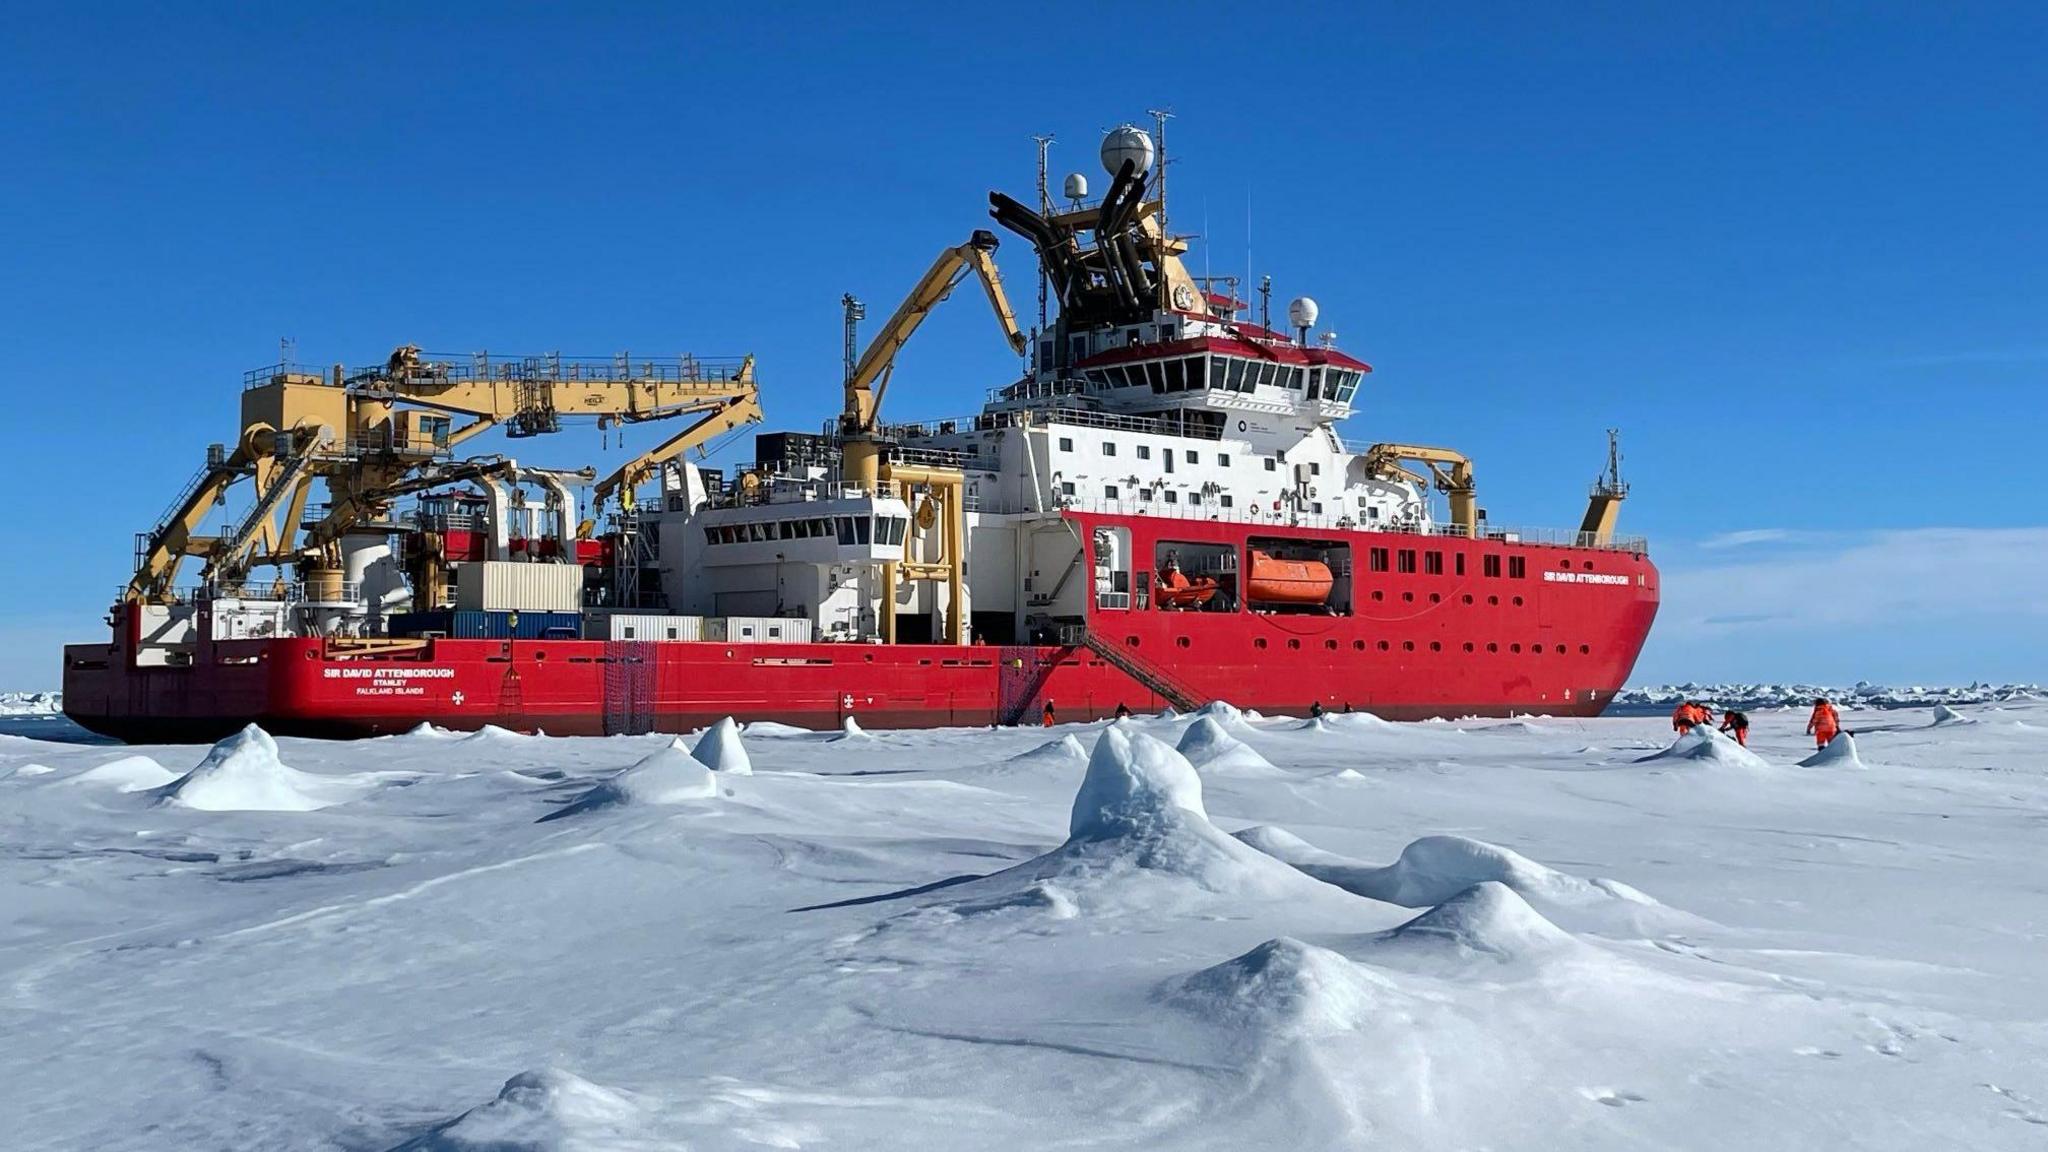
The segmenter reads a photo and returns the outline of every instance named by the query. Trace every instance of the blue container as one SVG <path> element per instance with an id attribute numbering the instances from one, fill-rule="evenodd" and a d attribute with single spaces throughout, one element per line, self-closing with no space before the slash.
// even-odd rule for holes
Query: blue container
<path id="1" fill-rule="evenodd" d="M 580 612 L 520 612 L 465 610 L 439 610 L 396 614 L 389 618 L 389 633 L 394 636 L 418 636 L 430 632 L 463 639 L 509 639 L 576 638 L 581 635 L 582 621 Z"/>

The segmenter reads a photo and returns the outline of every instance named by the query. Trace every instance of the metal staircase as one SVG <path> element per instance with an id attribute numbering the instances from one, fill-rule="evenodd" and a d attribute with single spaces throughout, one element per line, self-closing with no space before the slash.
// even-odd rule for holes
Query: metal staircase
<path id="1" fill-rule="evenodd" d="M 1182 712 L 1193 711 L 1208 702 L 1207 698 L 1182 684 L 1160 667 L 1138 656 L 1135 651 L 1083 627 L 1072 630 L 1075 640 Z"/>
<path id="2" fill-rule="evenodd" d="M 312 462 L 311 448 L 284 457 L 280 468 L 244 518 L 213 552 L 217 558 L 238 556 L 257 532 L 267 523 L 286 494 L 292 490 Z"/>

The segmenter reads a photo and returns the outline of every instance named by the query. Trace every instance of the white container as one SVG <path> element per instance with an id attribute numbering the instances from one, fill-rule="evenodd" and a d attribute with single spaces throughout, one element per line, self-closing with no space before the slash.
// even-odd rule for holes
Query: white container
<path id="1" fill-rule="evenodd" d="M 703 634 L 705 639 L 730 643 L 809 643 L 813 641 L 813 622 L 808 619 L 777 617 L 725 617 L 721 618 L 707 618 L 704 622 Z"/>
<path id="2" fill-rule="evenodd" d="M 619 641 L 645 641 L 666 640 L 697 641 L 703 638 L 704 618 L 696 616 L 649 614 L 615 613 L 599 617 L 594 616 L 586 620 L 586 638 Z"/>
<path id="3" fill-rule="evenodd" d="M 565 612 L 581 610 L 585 570 L 579 565 L 562 563 L 475 561 L 456 565 L 456 610 Z"/>

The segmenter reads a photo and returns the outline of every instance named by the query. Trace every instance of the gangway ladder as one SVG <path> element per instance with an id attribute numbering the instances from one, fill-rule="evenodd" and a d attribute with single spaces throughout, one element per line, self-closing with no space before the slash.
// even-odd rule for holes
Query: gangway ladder
<path id="1" fill-rule="evenodd" d="M 1195 711 L 1209 701 L 1178 682 L 1162 668 L 1140 657 L 1129 647 L 1117 644 L 1090 629 L 1082 628 L 1079 635 L 1080 643 L 1167 702 L 1179 712 Z"/>

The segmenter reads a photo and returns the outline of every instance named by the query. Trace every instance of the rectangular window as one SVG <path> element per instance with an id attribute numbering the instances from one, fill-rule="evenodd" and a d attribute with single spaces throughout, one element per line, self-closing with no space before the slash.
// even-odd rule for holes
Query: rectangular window
<path id="1" fill-rule="evenodd" d="M 1414 550 L 1402 549 L 1397 552 L 1397 560 L 1398 572 L 1406 574 L 1414 574 L 1417 569 L 1417 555 Z"/>
<path id="2" fill-rule="evenodd" d="M 1225 358 L 1218 356 L 1211 356 L 1209 360 L 1209 389 L 1220 391 L 1225 389 L 1227 367 Z"/>
<path id="3" fill-rule="evenodd" d="M 1277 458 L 1273 458 L 1269 457 L 1264 459 L 1264 469 L 1269 472 L 1277 471 Z"/>
<path id="4" fill-rule="evenodd" d="M 1165 378 L 1165 387 L 1167 392 L 1181 392 L 1187 389 L 1185 370 L 1186 361 L 1181 359 L 1166 361 L 1163 367 Z"/>
<path id="5" fill-rule="evenodd" d="M 1219 453 L 1217 459 L 1218 466 L 1228 468 L 1231 463 L 1231 457 L 1226 453 Z"/>
<path id="6" fill-rule="evenodd" d="M 1444 556 L 1440 551 L 1429 551 L 1424 554 L 1424 573 L 1431 575 L 1444 575 Z"/>
<path id="7" fill-rule="evenodd" d="M 1202 496 L 1200 492 L 1191 491 L 1188 495 L 1187 504 L 1199 506 L 1202 502 Z"/>
<path id="8" fill-rule="evenodd" d="M 1136 449 L 1136 455 L 1139 460 L 1147 460 L 1151 458 L 1151 450 L 1149 446 L 1145 445 L 1139 445 Z"/>
<path id="9" fill-rule="evenodd" d="M 1116 456 L 1116 447 L 1114 443 L 1106 441 L 1101 445 L 1103 456 Z"/>
<path id="10" fill-rule="evenodd" d="M 1319 366 L 1309 368 L 1307 378 L 1307 398 L 1311 400 L 1319 399 L 1322 391 L 1324 369 Z"/>
<path id="11" fill-rule="evenodd" d="M 854 518 L 854 523 L 856 543 L 864 545 L 872 542 L 872 519 L 867 516 L 859 516 Z"/>
<path id="12" fill-rule="evenodd" d="M 1171 473 L 1175 471 L 1175 459 L 1172 449 L 1166 449 L 1163 455 L 1163 465 L 1166 472 Z"/>
<path id="13" fill-rule="evenodd" d="M 1146 488 L 1142 488 L 1138 490 L 1138 498 L 1140 503 L 1147 503 L 1151 501 L 1152 495 L 1151 490 Z"/>
<path id="14" fill-rule="evenodd" d="M 849 547 L 855 543 L 852 517 L 840 516 L 835 518 L 836 522 L 836 533 L 838 544 Z"/>
<path id="15" fill-rule="evenodd" d="M 1234 496 L 1227 494 L 1220 496 L 1220 505 L 1225 508 L 1230 508 L 1234 506 Z"/>
<path id="16" fill-rule="evenodd" d="M 636 627 L 631 625 L 622 626 L 623 635 L 623 639 L 628 640 L 636 639 Z"/>
<path id="17" fill-rule="evenodd" d="M 1063 495 L 1070 497 L 1076 495 L 1076 486 L 1074 482 L 1062 482 L 1060 488 Z"/>
<path id="18" fill-rule="evenodd" d="M 1501 574 L 1501 558 L 1497 555 L 1488 555 L 1483 558 L 1482 570 L 1485 577 L 1498 578 Z"/>
<path id="19" fill-rule="evenodd" d="M 1170 504 L 1178 503 L 1178 494 L 1176 490 L 1169 489 L 1164 491 L 1163 496 L 1164 502 Z"/>
<path id="20" fill-rule="evenodd" d="M 1227 382 L 1228 390 L 1241 392 L 1245 390 L 1244 381 L 1246 366 L 1246 362 L 1240 359 L 1231 358 L 1228 362 L 1228 373 Z"/>
<path id="21" fill-rule="evenodd" d="M 1194 450 L 1185 450 L 1185 461 L 1190 464 L 1198 463 L 1198 452 Z"/>
<path id="22" fill-rule="evenodd" d="M 1466 576 L 1466 555 L 1461 552 L 1454 554 L 1454 565 L 1455 575 L 1461 577 Z"/>
<path id="23" fill-rule="evenodd" d="M 1114 501 L 1119 498 L 1119 488 L 1115 485 L 1106 485 L 1104 489 L 1104 499 Z"/>
<path id="24" fill-rule="evenodd" d="M 1309 470 L 1311 475 L 1320 475 L 1320 464 L 1316 462 L 1311 462 L 1309 465 Z"/>
<path id="25" fill-rule="evenodd" d="M 1385 572 L 1389 570 L 1389 548 L 1370 548 L 1369 561 L 1369 567 L 1372 572 Z"/>
<path id="26" fill-rule="evenodd" d="M 1161 393 L 1165 391 L 1163 375 L 1160 363 L 1156 361 L 1149 361 L 1144 364 L 1144 369 L 1148 377 L 1151 388 L 1154 393 Z"/>
<path id="27" fill-rule="evenodd" d="M 1061 452 L 1069 452 L 1073 451 L 1073 440 L 1069 437 L 1061 437 L 1058 441 L 1058 447 Z"/>
<path id="28" fill-rule="evenodd" d="M 1519 579 L 1526 578 L 1526 562 L 1524 557 L 1518 556 L 1508 557 L 1508 574 L 1510 578 Z"/>
<path id="29" fill-rule="evenodd" d="M 1323 505 L 1319 500 L 1311 503 L 1311 513 L 1315 515 L 1321 515 L 1323 512 Z"/>

